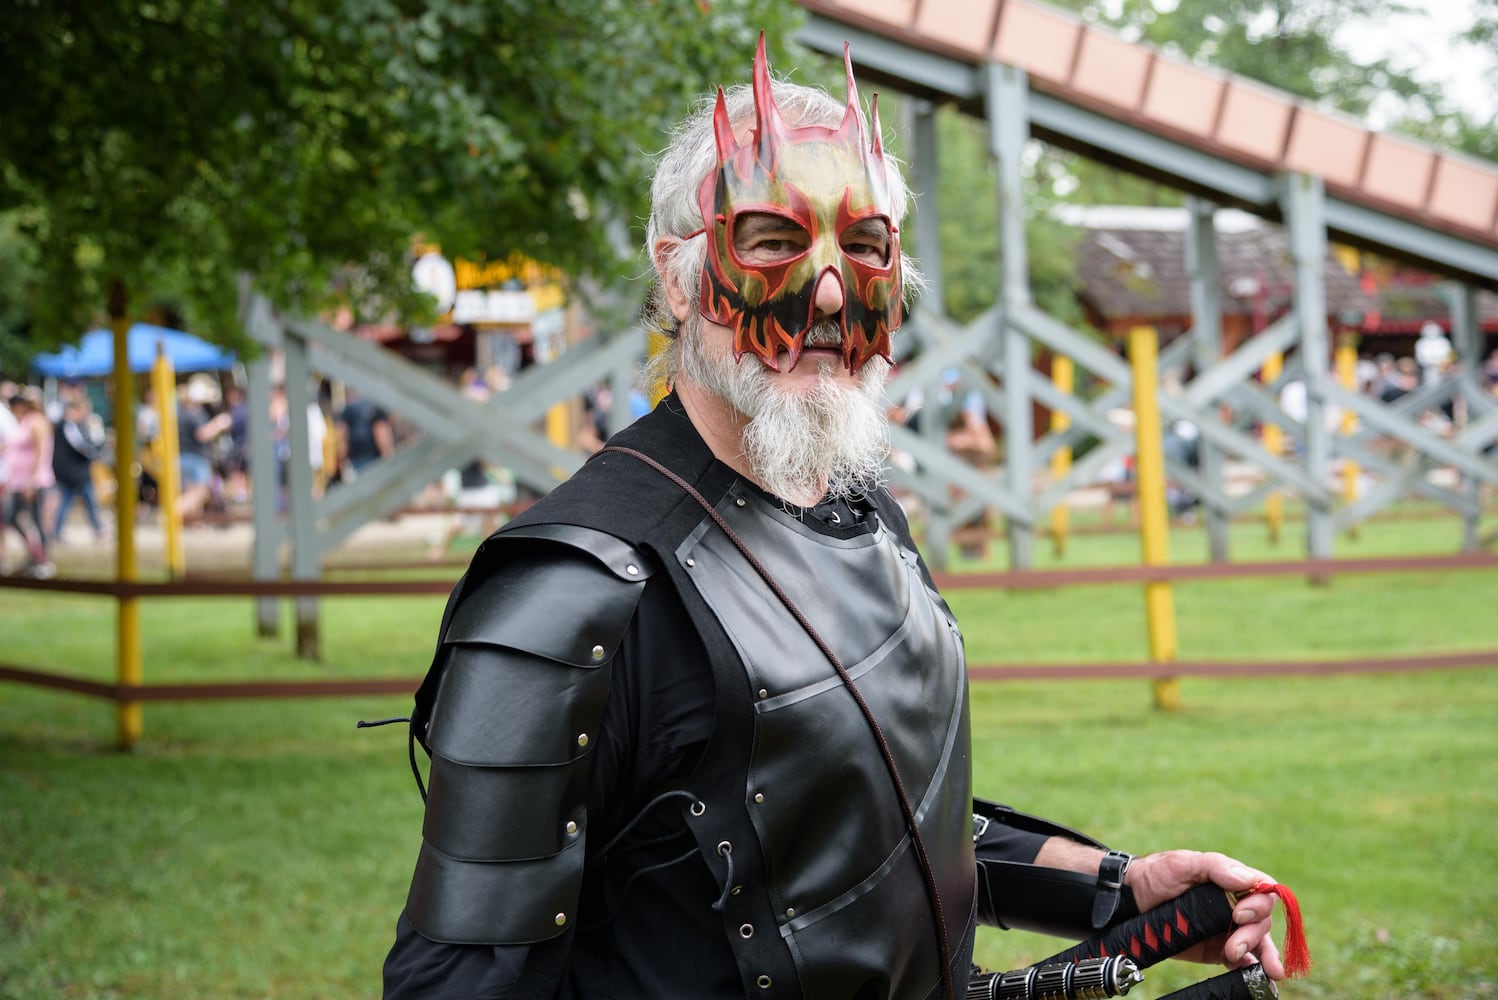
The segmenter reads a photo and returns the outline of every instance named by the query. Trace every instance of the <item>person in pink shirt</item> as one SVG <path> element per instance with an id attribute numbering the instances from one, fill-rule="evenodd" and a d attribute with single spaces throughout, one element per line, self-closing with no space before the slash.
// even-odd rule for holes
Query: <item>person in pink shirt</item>
<path id="1" fill-rule="evenodd" d="M 8 470 L 8 480 L 4 503 L 4 522 L 21 536 L 29 561 L 24 573 L 39 578 L 49 578 L 55 574 L 55 568 L 48 558 L 47 539 L 41 513 L 44 492 L 54 484 L 52 465 L 53 430 L 43 410 L 40 392 L 34 387 L 24 387 L 10 401 L 10 408 L 17 422 L 17 430 L 5 443 L 5 457 Z"/>

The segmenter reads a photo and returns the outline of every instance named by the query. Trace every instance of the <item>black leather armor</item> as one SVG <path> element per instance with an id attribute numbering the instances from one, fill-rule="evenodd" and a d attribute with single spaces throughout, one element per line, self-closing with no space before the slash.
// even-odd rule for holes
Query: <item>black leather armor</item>
<path id="1" fill-rule="evenodd" d="M 978 908 L 967 689 L 961 636 L 946 604 L 930 585 L 894 500 L 882 492 L 857 505 L 864 521 L 830 529 L 801 521 L 717 462 L 670 399 L 615 439 L 657 459 L 701 492 L 835 652 L 881 728 L 931 863 L 937 899 L 931 897 L 874 731 L 825 655 L 709 516 L 667 478 L 629 455 L 605 453 L 483 545 L 449 605 L 433 668 L 418 694 L 411 732 L 433 755 L 428 815 L 407 911 L 416 930 L 437 941 L 499 945 L 544 940 L 573 925 L 582 880 L 590 747 L 600 721 L 616 650 L 650 574 L 667 577 L 706 649 L 716 694 L 711 742 L 697 769 L 665 791 L 682 792 L 681 816 L 721 894 L 702 901 L 702 918 L 720 920 L 747 996 L 766 997 L 926 999 L 942 992 L 937 923 L 944 923 L 952 978 L 960 993 L 969 971 Z M 983 880 L 985 917 L 1022 927 L 1025 894 L 1004 889 L 1010 873 L 996 867 Z"/>
<path id="2" fill-rule="evenodd" d="M 563 933 L 574 921 L 583 873 L 587 820 L 585 802 L 593 751 L 607 696 L 611 663 L 650 571 L 642 554 L 611 536 L 579 526 L 541 525 L 493 536 L 454 595 L 425 690 L 432 697 L 429 724 L 421 695 L 414 729 L 432 757 L 423 842 L 406 907 L 413 926 L 429 939 L 451 943 L 516 944 L 543 940 Z"/>
<path id="3" fill-rule="evenodd" d="M 921 998 L 939 994 L 942 983 L 933 907 L 875 735 L 828 660 L 715 524 L 706 519 L 677 548 L 668 569 L 691 580 L 738 655 L 714 664 L 720 693 L 719 728 L 730 737 L 716 740 L 689 788 L 700 800 L 686 816 L 705 857 L 726 881 L 722 919 L 750 996 Z M 966 978 L 975 926 L 968 702 L 961 636 L 944 602 L 928 586 L 917 559 L 872 512 L 873 530 L 839 537 L 814 529 L 740 484 L 727 490 L 715 507 L 840 658 L 882 728 L 934 869 L 957 984 Z"/>

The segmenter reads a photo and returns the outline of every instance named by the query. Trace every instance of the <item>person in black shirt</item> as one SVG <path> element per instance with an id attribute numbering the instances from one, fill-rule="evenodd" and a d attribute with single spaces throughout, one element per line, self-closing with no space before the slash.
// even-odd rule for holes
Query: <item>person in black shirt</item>
<path id="1" fill-rule="evenodd" d="M 97 540 L 105 538 L 94 491 L 92 469 L 93 463 L 104 459 L 105 434 L 101 422 L 92 416 L 88 396 L 79 392 L 66 400 L 61 418 L 55 425 L 52 465 L 59 496 L 54 522 L 53 538 L 60 541 L 65 521 L 75 499 L 81 499 L 89 522 Z"/>
<path id="2" fill-rule="evenodd" d="M 351 480 L 361 471 L 375 461 L 391 456 L 395 451 L 393 430 L 388 413 L 373 401 L 359 395 L 350 388 L 346 402 L 335 418 L 342 458 L 341 473 Z"/>
<path id="3" fill-rule="evenodd" d="M 966 674 L 960 629 L 925 568 L 899 507 L 879 483 L 888 440 L 883 392 L 905 287 L 919 283 L 897 239 L 908 193 L 852 87 L 844 104 L 815 89 L 771 82 L 761 40 L 752 86 L 733 88 L 685 124 L 656 167 L 648 242 L 658 279 L 656 325 L 674 344 L 654 358 L 651 374 L 673 388 L 654 410 L 612 438 L 575 476 L 484 541 L 451 597 L 411 721 L 411 736 L 431 756 L 421 850 L 384 970 L 385 997 L 731 998 L 954 998 L 965 994 L 976 923 L 1047 930 L 1077 939 L 1206 882 L 1247 891 L 1267 876 L 1220 854 L 1178 850 L 1132 858 L 1055 824 L 973 798 Z M 1269 932 L 1273 895 L 1253 891 L 1235 905 L 1232 930 L 1185 956 L 1286 974 Z"/>

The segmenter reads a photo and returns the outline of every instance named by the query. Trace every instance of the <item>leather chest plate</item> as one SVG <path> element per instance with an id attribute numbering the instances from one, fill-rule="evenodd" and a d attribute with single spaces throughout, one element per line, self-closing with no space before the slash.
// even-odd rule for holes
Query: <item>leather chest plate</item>
<path id="1" fill-rule="evenodd" d="M 676 558 L 724 629 L 743 663 L 743 694 L 754 706 L 754 739 L 742 789 L 714 789 L 716 795 L 741 795 L 765 862 L 762 885 L 797 965 L 804 996 L 865 996 L 926 996 L 940 976 L 928 894 L 877 738 L 825 655 L 724 534 L 707 520 L 676 551 Z M 872 514 L 863 530 L 828 535 L 752 493 L 735 487 L 716 508 L 842 662 L 884 732 L 934 868 L 953 948 L 960 944 L 972 904 L 971 788 L 966 680 L 961 637 L 944 604 L 927 586 L 916 559 Z"/>

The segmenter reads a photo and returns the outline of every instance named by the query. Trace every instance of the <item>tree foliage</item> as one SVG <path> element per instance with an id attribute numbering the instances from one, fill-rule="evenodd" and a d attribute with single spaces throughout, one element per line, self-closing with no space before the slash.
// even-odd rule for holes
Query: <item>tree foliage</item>
<path id="1" fill-rule="evenodd" d="M 1337 43 L 1337 28 L 1349 19 L 1379 20 L 1413 9 L 1397 0 L 1179 0 L 1170 10 L 1149 0 L 1126 0 L 1105 6 L 1096 0 L 1051 0 L 1178 58 L 1206 64 L 1252 78 L 1355 117 L 1365 117 L 1377 102 L 1397 107 L 1395 129 L 1417 138 L 1488 158 L 1498 158 L 1498 108 L 1484 122 L 1454 108 L 1439 89 L 1426 84 L 1396 60 L 1361 61 Z M 1065 151 L 1036 145 L 1027 161 L 1028 233 L 1032 293 L 1038 304 L 1059 317 L 1076 323 L 1074 248 L 1078 234 L 1050 216 L 1057 203 L 1087 204 L 1176 205 L 1183 202 L 1182 192 Z M 940 126 L 942 184 L 938 197 L 941 220 L 946 310 L 957 319 L 967 320 L 994 302 L 998 283 L 994 204 L 996 186 L 980 124 L 947 109 Z M 1464 38 L 1498 53 L 1498 0 L 1475 0 L 1477 17 Z"/>
<path id="2" fill-rule="evenodd" d="M 1429 20 L 1423 5 L 1399 0 L 1178 0 L 1169 12 L 1158 11 L 1155 0 L 1123 0 L 1117 15 L 1108 19 L 1115 27 L 1168 53 L 1228 70 L 1364 120 L 1376 108 L 1392 111 L 1390 129 L 1440 145 L 1491 158 L 1498 157 L 1498 110 L 1488 109 L 1486 115 L 1456 107 L 1440 86 L 1423 82 L 1416 66 L 1394 54 L 1370 60 L 1361 59 L 1339 42 L 1339 28 L 1352 22 L 1378 23 L 1399 17 L 1400 22 Z M 1473 23 L 1458 39 L 1498 54 L 1498 0 L 1472 0 Z M 1494 56 L 1489 76 L 1498 83 L 1498 56 Z"/>
<path id="3" fill-rule="evenodd" d="M 362 287 L 384 290 L 364 311 L 417 306 L 409 291 L 408 249 L 417 233 L 462 253 L 519 251 L 575 274 L 618 275 L 629 252 L 622 234 L 641 217 L 650 152 L 664 144 L 664 130 L 713 82 L 746 78 L 758 30 L 767 28 L 772 50 L 789 34 L 790 4 L 743 0 L 419 0 L 0 0 L 0 91 L 13 96 L 0 123 L 0 204 L 36 262 L 26 293 L 32 345 L 42 347 L 75 337 L 104 304 L 106 285 L 120 279 L 135 296 L 174 298 L 198 333 L 234 343 L 235 275 L 246 271 L 285 308 L 314 309 L 338 290 L 331 276 L 359 274 Z"/>

